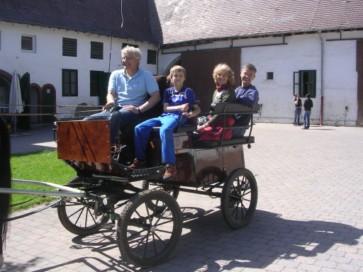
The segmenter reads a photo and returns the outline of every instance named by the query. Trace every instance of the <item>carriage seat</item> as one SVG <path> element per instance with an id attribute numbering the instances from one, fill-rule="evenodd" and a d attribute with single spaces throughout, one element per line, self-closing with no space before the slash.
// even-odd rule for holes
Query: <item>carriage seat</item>
<path id="1" fill-rule="evenodd" d="M 76 106 L 76 107 L 73 113 L 73 114 L 68 113 L 66 117 L 65 115 L 67 114 L 58 114 L 54 115 L 54 118 L 55 122 L 60 121 L 83 120 L 82 119 L 88 116 L 97 112 L 99 112 L 102 110 L 102 106 L 95 106 L 89 105 L 86 103 L 81 103 Z M 64 106 L 70 108 L 73 106 Z"/>
<path id="2" fill-rule="evenodd" d="M 191 148 L 192 146 L 192 134 L 197 128 L 197 119 L 195 116 L 194 118 L 188 119 L 186 123 L 182 126 L 178 126 L 174 129 L 173 133 L 174 143 L 175 150 L 181 150 L 185 148 Z M 153 127 L 152 132 L 150 138 L 151 139 L 159 141 L 160 139 L 160 128 L 160 126 Z"/>
<path id="3" fill-rule="evenodd" d="M 259 112 L 261 106 L 262 105 L 258 104 L 253 107 L 249 107 L 238 103 L 218 103 L 210 107 L 212 112 L 216 114 L 225 116 L 225 117 L 229 116 L 233 114 L 240 114 L 244 115 L 247 114 L 251 116 L 250 120 L 248 125 L 244 126 L 239 126 L 235 125 L 232 127 L 224 127 L 225 129 L 232 128 L 236 128 L 240 127 L 242 128 L 246 128 L 245 136 L 238 138 L 233 138 L 229 140 L 223 140 L 223 135 L 220 140 L 212 141 L 193 141 L 193 148 L 213 148 L 221 146 L 225 146 L 245 144 L 249 145 L 254 142 L 255 138 L 251 135 L 253 126 L 253 114 Z"/>
<path id="4" fill-rule="evenodd" d="M 173 133 L 176 134 L 186 134 L 186 133 L 195 131 L 197 128 L 197 119 L 195 116 L 194 118 L 188 119 L 184 125 L 183 126 L 179 125 L 174 129 Z M 160 128 L 159 126 L 155 126 L 154 128 L 153 126 L 153 134 L 155 133 L 159 133 Z"/>
<path id="5" fill-rule="evenodd" d="M 254 136 L 244 136 L 240 138 L 229 139 L 231 140 L 215 141 L 204 141 L 196 142 L 198 141 L 193 142 L 193 147 L 196 148 L 213 148 L 223 146 L 231 146 L 243 144 L 250 144 L 255 142 L 255 140 Z"/>

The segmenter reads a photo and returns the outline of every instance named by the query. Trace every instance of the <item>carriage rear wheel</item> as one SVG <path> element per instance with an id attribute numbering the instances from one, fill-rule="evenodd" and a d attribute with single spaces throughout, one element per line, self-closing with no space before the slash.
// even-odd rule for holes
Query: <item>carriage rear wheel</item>
<path id="1" fill-rule="evenodd" d="M 124 208 L 118 221 L 117 240 L 122 257 L 127 261 L 141 267 L 147 267 L 159 264 L 166 260 L 170 255 L 177 244 L 181 235 L 182 229 L 182 214 L 179 206 L 175 199 L 167 193 L 161 190 L 147 190 L 131 198 Z M 159 209 L 152 208 L 154 207 L 163 207 Z M 152 207 L 148 203 L 153 202 Z"/>
<path id="2" fill-rule="evenodd" d="M 75 197 L 73 198 L 62 198 L 61 202 L 57 208 L 58 217 L 63 227 L 72 233 L 83 236 L 90 235 L 98 232 L 103 225 L 109 220 L 109 215 L 106 213 L 99 213 L 97 210 L 98 204 L 96 200 L 83 197 Z M 80 182 L 79 177 L 76 177 L 66 184 L 71 187 L 77 187 L 74 185 Z"/>
<path id="3" fill-rule="evenodd" d="M 256 180 L 252 172 L 247 169 L 238 168 L 231 173 L 225 183 L 223 187 L 221 198 L 221 208 L 223 216 L 225 220 L 229 226 L 235 229 L 241 228 L 247 226 L 250 222 L 253 216 L 256 209 L 258 195 L 257 184 Z"/>

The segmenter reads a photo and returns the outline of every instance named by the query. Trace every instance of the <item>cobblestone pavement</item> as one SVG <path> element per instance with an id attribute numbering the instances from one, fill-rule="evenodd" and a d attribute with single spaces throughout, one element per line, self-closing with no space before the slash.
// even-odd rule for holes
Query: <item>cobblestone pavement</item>
<path id="1" fill-rule="evenodd" d="M 143 271 L 338 271 L 350 271 L 363 272 L 363 128 L 349 127 L 324 127 L 314 126 L 307 130 L 284 124 L 258 124 L 253 128 L 256 140 L 251 149 L 245 149 L 246 166 L 255 174 L 259 188 L 259 199 L 255 215 L 250 225 L 240 230 L 231 230 L 225 223 L 219 209 L 220 200 L 195 194 L 181 193 L 178 199 L 184 217 L 183 232 L 177 247 L 170 260 L 161 265 Z M 57 217 L 56 210 L 51 208 L 26 218 L 12 221 L 5 254 L 5 265 L 2 271 L 52 271 L 133 271 L 138 269 L 124 262 L 116 244 L 115 233 L 111 228 L 87 237 L 77 237 L 65 230 L 61 225 Z"/>

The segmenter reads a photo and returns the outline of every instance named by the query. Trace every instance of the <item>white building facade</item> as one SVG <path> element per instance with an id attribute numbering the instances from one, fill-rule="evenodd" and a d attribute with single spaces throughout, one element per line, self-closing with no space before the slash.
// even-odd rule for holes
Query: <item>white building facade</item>
<path id="1" fill-rule="evenodd" d="M 312 99 L 314 104 L 311 117 L 313 124 L 356 126 L 358 117 L 358 105 L 357 94 L 358 90 L 357 59 L 357 40 L 363 39 L 363 31 L 341 32 L 294 35 L 283 37 L 271 37 L 233 40 L 233 47 L 240 48 L 241 52 L 241 64 L 252 63 L 259 69 L 253 83 L 258 89 L 260 93 L 261 112 L 256 118 L 257 122 L 268 122 L 291 123 L 294 116 L 293 94 L 297 91 L 296 87 L 299 81 L 296 77 L 299 71 L 308 71 L 314 73 L 315 94 Z M 171 65 L 180 59 L 181 52 L 189 50 L 210 50 L 231 47 L 230 41 L 218 41 L 204 45 L 174 48 L 161 51 L 157 45 L 112 37 L 52 28 L 4 22 L 0 23 L 0 71 L 10 74 L 16 69 L 20 76 L 26 73 L 30 73 L 30 83 L 40 86 L 53 86 L 55 91 L 56 112 L 67 115 L 71 115 L 75 105 L 83 103 L 90 105 L 99 105 L 99 97 L 91 95 L 91 84 L 90 71 L 96 71 L 108 73 L 121 68 L 120 50 L 124 44 L 133 44 L 139 46 L 143 54 L 141 67 L 150 71 L 154 74 L 166 74 Z M 77 95 L 68 96 L 64 94 L 62 87 L 63 81 L 61 72 L 65 69 L 76 70 L 78 78 Z M 63 38 L 76 40 L 76 56 L 63 56 Z M 103 45 L 102 59 L 94 59 L 90 57 L 92 41 Z M 22 50 L 22 37 L 30 37 L 32 41 L 32 50 Z M 155 63 L 148 64 L 148 51 L 157 52 L 157 59 Z M 0 104 L 7 104 L 5 90 L 0 90 Z"/>
<path id="2" fill-rule="evenodd" d="M 254 64 L 258 71 L 253 82 L 260 92 L 260 101 L 262 108 L 260 113 L 255 120 L 262 122 L 291 123 L 294 117 L 294 94 L 298 92 L 298 73 L 307 71 L 315 73 L 315 94 L 312 98 L 314 105 L 311 116 L 312 124 L 319 125 L 356 126 L 358 115 L 358 104 L 357 95 L 358 91 L 357 64 L 357 40 L 363 39 L 363 30 L 353 32 L 337 33 L 322 33 L 298 35 L 293 35 L 286 37 L 275 37 L 234 40 L 232 46 L 241 49 L 241 65 L 248 63 Z M 232 44 L 228 41 L 204 45 L 199 45 L 195 47 L 175 48 L 164 51 L 164 55 L 160 55 L 159 66 L 161 73 L 180 57 L 182 51 L 227 48 Z M 172 54 L 173 50 L 178 53 Z"/>
<path id="3" fill-rule="evenodd" d="M 0 70 L 11 75 L 15 69 L 20 76 L 26 73 L 30 73 L 30 83 L 39 86 L 54 86 L 55 91 L 56 113 L 67 114 L 71 114 L 75 106 L 82 103 L 89 105 L 99 105 L 99 97 L 90 95 L 91 85 L 90 71 L 94 71 L 108 73 L 114 70 L 122 68 L 120 51 L 123 45 L 127 44 L 138 45 L 142 52 L 141 67 L 155 74 L 157 73 L 157 64 L 147 64 L 147 58 L 148 50 L 156 51 L 158 46 L 145 42 L 141 43 L 130 40 L 73 31 L 12 23 L 0 21 Z M 69 69 L 77 71 L 78 78 L 77 95 L 68 96 L 63 94 L 62 89 L 62 70 Z M 63 38 L 74 40 L 76 41 L 76 56 L 63 56 Z M 91 45 L 92 41 L 102 45 L 102 59 L 95 59 L 91 58 Z M 6 100 L 6 89 L 0 90 L 0 106 L 8 104 Z M 32 50 L 24 50 L 23 37 L 29 38 L 28 40 L 32 45 Z"/>

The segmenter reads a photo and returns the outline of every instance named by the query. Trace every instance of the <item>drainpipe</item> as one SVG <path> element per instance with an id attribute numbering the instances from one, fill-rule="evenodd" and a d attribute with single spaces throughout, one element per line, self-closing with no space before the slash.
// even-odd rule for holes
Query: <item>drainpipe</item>
<path id="1" fill-rule="evenodd" d="M 112 56 L 112 35 L 110 41 L 109 56 L 108 71 L 109 74 L 110 72 L 110 67 Z"/>
<path id="2" fill-rule="evenodd" d="M 320 69 L 321 71 L 321 93 L 320 110 L 320 123 L 321 127 L 323 125 L 324 117 L 324 41 L 321 34 L 321 30 L 319 30 L 318 33 L 320 39 L 321 51 Z"/>
<path id="3" fill-rule="evenodd" d="M 159 43 L 157 51 L 156 63 L 157 61 L 156 66 L 156 74 L 158 75 L 160 74 L 159 67 L 159 54 L 161 49 L 160 49 L 161 47 Z"/>

